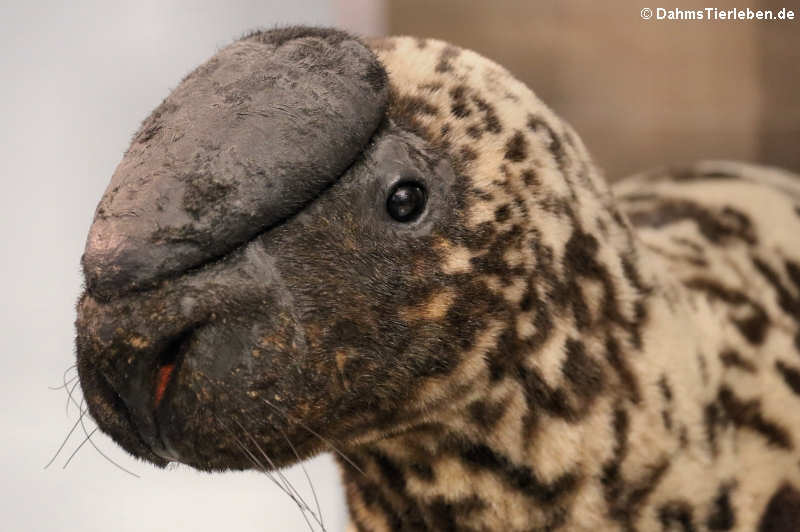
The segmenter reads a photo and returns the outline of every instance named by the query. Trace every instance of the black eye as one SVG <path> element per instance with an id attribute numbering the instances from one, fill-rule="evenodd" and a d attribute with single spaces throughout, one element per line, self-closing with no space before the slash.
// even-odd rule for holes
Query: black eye
<path id="1" fill-rule="evenodd" d="M 397 221 L 402 222 L 409 222 L 413 221 L 419 217 L 423 211 L 426 203 L 426 192 L 421 184 L 413 182 L 401 182 L 394 187 L 387 201 L 387 210 L 391 217 Z"/>

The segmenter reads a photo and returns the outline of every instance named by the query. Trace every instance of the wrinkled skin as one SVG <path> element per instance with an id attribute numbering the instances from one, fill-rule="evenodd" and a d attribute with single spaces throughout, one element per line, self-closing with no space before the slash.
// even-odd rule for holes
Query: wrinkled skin
<path id="1" fill-rule="evenodd" d="M 388 430 L 415 414 L 402 406 L 422 375 L 431 375 L 451 363 L 453 336 L 439 326 L 413 327 L 401 311 L 418 303 L 442 281 L 427 274 L 439 258 L 432 244 L 445 235 L 456 239 L 459 195 L 449 163 L 421 139 L 386 122 L 374 134 L 356 162 L 304 206 L 221 256 L 160 281 L 161 272 L 155 272 L 155 287 L 126 286 L 124 274 L 107 281 L 103 271 L 95 272 L 78 306 L 77 339 L 80 376 L 90 411 L 101 427 L 131 453 L 160 465 L 171 459 L 208 470 L 253 467 L 240 443 L 254 437 L 278 466 L 315 453 L 324 446 L 315 433 L 341 445 L 379 427 Z M 388 215 L 385 204 L 393 186 L 404 180 L 424 184 L 428 205 L 420 218 L 410 223 L 397 222 Z M 157 368 L 176 362 L 163 398 L 156 404 Z M 96 253 L 90 237 L 86 256 Z M 118 259 L 122 269 L 137 269 Z"/>

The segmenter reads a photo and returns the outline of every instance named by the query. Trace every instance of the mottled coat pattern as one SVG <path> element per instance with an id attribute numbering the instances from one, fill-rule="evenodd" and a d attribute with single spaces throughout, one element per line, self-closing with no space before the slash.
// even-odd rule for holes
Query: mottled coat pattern
<path id="1" fill-rule="evenodd" d="M 425 430 L 378 442 L 366 460 L 387 486 L 381 489 L 350 475 L 347 490 L 358 529 L 416 529 L 519 530 L 566 528 L 572 530 L 790 530 L 800 526 L 800 431 L 800 217 L 800 180 L 786 173 L 730 163 L 705 163 L 687 168 L 663 170 L 625 180 L 616 187 L 614 200 L 574 132 L 502 68 L 473 53 L 438 41 L 401 38 L 372 43 L 387 69 L 394 93 L 390 117 L 449 152 L 468 187 L 465 220 L 479 246 L 441 243 L 448 253 L 442 269 L 449 275 L 471 275 L 500 300 L 482 330 L 490 339 L 467 353 L 453 386 L 472 378 L 470 393 L 447 397 L 453 411 L 439 413 Z"/>
<path id="2" fill-rule="evenodd" d="M 385 71 L 385 83 L 371 70 L 373 88 L 386 91 L 385 117 L 359 158 L 301 213 L 258 235 L 224 258 L 146 289 L 108 298 L 87 292 L 79 304 L 79 366 L 93 416 L 131 452 L 160 464 L 166 456 L 206 470 L 251 467 L 229 434 L 237 426 L 272 452 L 278 465 L 337 446 L 348 459 L 340 459 L 353 529 L 360 531 L 467 530 L 790 531 L 800 526 L 800 179 L 785 172 L 724 162 L 658 170 L 623 180 L 611 191 L 577 135 L 507 70 L 476 54 L 439 41 L 403 37 L 365 41 Z M 145 433 L 134 408 L 130 425 L 110 411 L 122 408 L 105 388 L 112 388 L 128 402 L 115 377 L 166 337 L 188 329 L 188 354 L 171 385 L 169 412 L 158 418 L 166 451 L 151 453 L 146 444 L 159 436 L 130 437 L 132 425 Z M 418 225 L 387 228 L 364 214 L 365 197 L 375 193 L 374 174 L 391 174 L 398 164 L 404 176 L 416 171 L 431 191 L 426 216 Z M 158 126 L 159 115 L 145 123 L 133 146 L 143 151 L 174 134 Z M 310 46 L 338 45 L 341 33 L 301 35 Z M 229 362 L 204 365 L 203 350 L 237 350 Z M 268 34 L 256 33 L 233 46 L 275 45 Z M 116 329 L 103 329 L 107 315 L 115 317 Z"/>

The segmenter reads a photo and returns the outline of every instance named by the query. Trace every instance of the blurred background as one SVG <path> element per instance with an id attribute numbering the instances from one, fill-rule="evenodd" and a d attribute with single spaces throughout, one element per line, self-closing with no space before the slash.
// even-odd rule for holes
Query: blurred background
<path id="1" fill-rule="evenodd" d="M 441 38 L 475 50 L 506 66 L 575 127 L 611 180 L 656 165 L 708 158 L 739 159 L 800 170 L 800 119 L 798 61 L 800 57 L 800 22 L 685 22 L 641 20 L 642 7 L 700 9 L 706 3 L 648 4 L 652 0 L 605 2 L 588 1 L 338 0 L 278 1 L 141 0 L 128 3 L 95 1 L 0 3 L 0 227 L 3 246 L 1 323 L 0 422 L 4 437 L 0 461 L 5 481 L 0 489 L 0 527 L 4 530 L 148 531 L 153 530 L 309 530 L 298 508 L 262 474 L 242 473 L 211 476 L 180 467 L 162 472 L 128 457 L 101 433 L 92 438 L 100 449 L 140 478 L 122 472 L 83 441 L 81 429 L 71 435 L 58 458 L 43 470 L 78 418 L 75 407 L 65 412 L 66 392 L 47 389 L 62 384 L 62 374 L 73 364 L 74 306 L 81 288 L 79 261 L 94 208 L 139 123 L 193 67 L 249 29 L 285 24 L 336 25 L 364 35 L 405 34 Z M 324 456 L 307 463 L 329 531 L 342 530 L 345 522 L 344 501 L 333 460 Z M 286 473 L 308 500 L 313 500 L 301 470 L 294 468 Z M 750 7 L 777 10 L 789 6 L 768 0 L 750 3 Z M 712 6 L 746 8 L 745 3 L 715 2 Z"/>
<path id="2" fill-rule="evenodd" d="M 651 0 L 618 0 L 614 2 L 505 0 L 467 2 L 460 0 L 386 0 L 386 19 L 388 33 L 434 36 L 477 51 L 503 65 L 533 89 L 541 99 L 572 124 L 611 180 L 654 166 L 712 158 L 740 159 L 800 170 L 800 34 L 799 5 L 779 0 L 655 2 Z M 706 7 L 768 9 L 795 8 L 795 21 L 691 21 L 643 20 L 639 14 L 645 7 L 692 10 Z"/>

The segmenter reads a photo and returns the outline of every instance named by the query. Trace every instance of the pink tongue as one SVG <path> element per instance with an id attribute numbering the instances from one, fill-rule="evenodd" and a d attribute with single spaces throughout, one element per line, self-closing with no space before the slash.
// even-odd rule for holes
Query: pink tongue
<path id="1" fill-rule="evenodd" d="M 158 407 L 164 395 L 167 386 L 170 380 L 173 371 L 175 367 L 175 364 L 166 364 L 166 365 L 159 367 L 156 380 L 155 399 L 154 398 L 155 407 Z"/>

